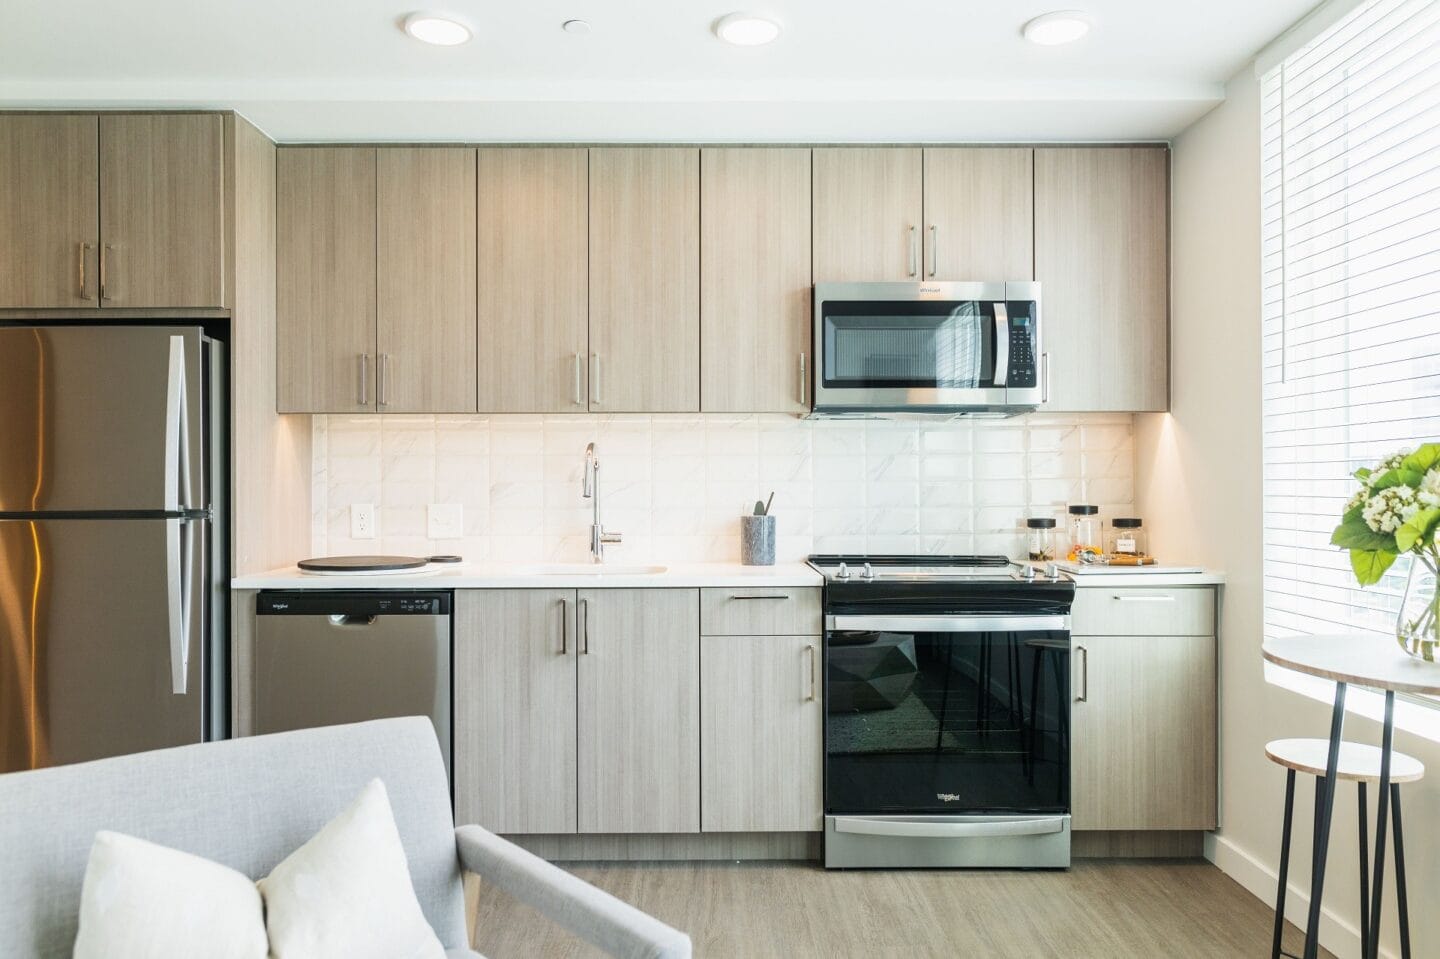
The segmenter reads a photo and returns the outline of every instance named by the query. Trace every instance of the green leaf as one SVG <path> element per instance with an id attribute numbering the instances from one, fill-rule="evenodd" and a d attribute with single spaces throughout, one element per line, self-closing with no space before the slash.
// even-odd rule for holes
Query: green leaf
<path id="1" fill-rule="evenodd" d="M 1417 488 L 1423 480 L 1424 473 L 1402 467 L 1388 471 L 1375 482 L 1373 489 L 1377 491 L 1402 485 Z"/>
<path id="2" fill-rule="evenodd" d="M 1345 512 L 1342 517 L 1342 524 L 1358 521 L 1363 522 L 1364 501 Z"/>
<path id="3" fill-rule="evenodd" d="M 1401 469 L 1410 470 L 1423 474 L 1440 462 L 1440 443 L 1428 443 L 1420 446 L 1417 450 L 1406 457 L 1401 464 Z"/>
<path id="4" fill-rule="evenodd" d="M 1370 468 L 1359 468 L 1352 474 L 1354 478 L 1364 483 L 1373 472 Z"/>
<path id="5" fill-rule="evenodd" d="M 1351 564 L 1360 586 L 1372 585 L 1378 582 L 1397 558 L 1395 553 L 1384 550 L 1371 550 L 1351 549 L 1350 554 Z"/>
<path id="6" fill-rule="evenodd" d="M 1396 546 L 1400 552 L 1408 552 L 1420 541 L 1428 542 L 1432 539 L 1435 526 L 1440 519 L 1440 509 L 1431 508 L 1420 510 L 1406 523 L 1397 529 L 1395 535 Z"/>
<path id="7" fill-rule="evenodd" d="M 1331 541 L 1332 545 L 1352 550 L 1387 551 L 1396 552 L 1395 536 L 1387 534 L 1378 533 L 1370 529 L 1363 519 L 1349 519 L 1335 529 Z"/>

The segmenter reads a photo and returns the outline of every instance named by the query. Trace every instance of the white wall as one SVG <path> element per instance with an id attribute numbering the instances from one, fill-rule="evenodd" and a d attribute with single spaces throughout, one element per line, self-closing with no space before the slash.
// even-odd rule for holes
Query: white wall
<path id="1" fill-rule="evenodd" d="M 1172 156 L 1172 412 L 1136 417 L 1136 497 L 1158 555 L 1183 557 L 1227 572 L 1220 624 L 1221 828 L 1207 845 L 1207 853 L 1225 871 L 1272 903 L 1278 866 L 1285 775 L 1264 758 L 1264 743 L 1275 738 L 1328 735 L 1329 706 L 1265 683 L 1259 651 L 1262 637 L 1259 88 L 1250 66 L 1228 83 L 1226 102 L 1175 139 Z M 1440 873 L 1440 833 L 1431 817 L 1440 807 L 1440 745 L 1397 731 L 1396 748 L 1423 759 L 1432 771 L 1429 781 L 1404 787 L 1414 956 L 1440 956 L 1440 913 L 1427 897 Z M 1358 955 L 1358 878 L 1355 789 L 1348 785 L 1339 790 L 1327 874 L 1323 942 L 1341 956 Z M 1312 782 L 1302 776 L 1297 788 L 1295 843 L 1287 914 L 1302 926 L 1309 875 Z M 1351 715 L 1346 738 L 1379 743 L 1379 724 Z M 1394 877 L 1387 877 L 1388 947 L 1397 950 L 1393 916 Z M 1256 956 L 1269 945 L 1256 943 Z"/>
<path id="2" fill-rule="evenodd" d="M 739 561 L 739 516 L 774 489 L 780 560 L 798 560 L 813 552 L 1017 553 L 1021 546 L 1017 530 L 1026 515 L 1062 515 L 1066 503 L 1093 502 L 1107 515 L 1129 515 L 1133 498 L 1132 416 L 1128 414 L 1034 415 L 1004 420 L 855 421 L 709 414 L 577 416 L 316 416 L 313 429 L 312 546 L 316 554 L 459 552 L 469 560 L 583 561 L 588 557 L 590 504 L 580 496 L 584 449 L 593 440 L 600 455 L 605 524 L 626 538 L 606 553 L 618 561 L 694 562 Z M 465 536 L 459 540 L 429 540 L 426 533 L 426 503 L 459 503 L 465 508 Z M 379 539 L 350 539 L 349 505 L 369 502 L 379 506 Z"/>

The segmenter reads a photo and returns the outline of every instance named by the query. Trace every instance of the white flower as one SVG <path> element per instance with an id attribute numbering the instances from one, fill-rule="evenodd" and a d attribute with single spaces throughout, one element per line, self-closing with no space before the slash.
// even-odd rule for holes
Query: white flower
<path id="1" fill-rule="evenodd" d="M 1436 467 L 1427 472 L 1417 493 L 1417 499 L 1424 508 L 1440 508 L 1440 467 Z"/>
<path id="2" fill-rule="evenodd" d="M 1382 490 L 1375 494 L 1364 507 L 1362 515 L 1368 527 L 1378 533 L 1392 533 L 1416 514 L 1421 507 L 1417 499 L 1417 490 L 1403 484 Z"/>
<path id="3" fill-rule="evenodd" d="M 1345 505 L 1343 513 L 1347 514 L 1356 508 L 1364 504 L 1369 496 L 1369 488 L 1363 487 L 1355 492 Z"/>
<path id="4" fill-rule="evenodd" d="M 1372 487 L 1383 476 L 1392 470 L 1399 468 L 1406 457 L 1410 455 L 1411 450 L 1402 450 L 1379 462 L 1365 481 L 1368 487 Z"/>

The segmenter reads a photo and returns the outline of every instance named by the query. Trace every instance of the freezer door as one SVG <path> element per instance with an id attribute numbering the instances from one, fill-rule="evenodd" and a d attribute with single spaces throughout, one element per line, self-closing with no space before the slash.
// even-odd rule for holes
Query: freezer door
<path id="1" fill-rule="evenodd" d="M 204 569 L 204 520 L 0 520 L 0 773 L 81 761 L 201 741 L 204 729 L 205 646 L 201 641 L 205 590 L 196 588 Z"/>
<path id="2" fill-rule="evenodd" d="M 203 507 L 203 430 L 202 333 L 198 327 L 15 327 L 0 328 L 0 512 L 38 511 L 167 510 Z"/>

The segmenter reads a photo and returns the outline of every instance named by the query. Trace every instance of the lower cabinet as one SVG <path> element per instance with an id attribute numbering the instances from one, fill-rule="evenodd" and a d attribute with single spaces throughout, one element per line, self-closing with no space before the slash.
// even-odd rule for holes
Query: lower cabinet
<path id="1" fill-rule="evenodd" d="M 1076 635 L 1073 640 L 1072 671 L 1072 827 L 1077 830 L 1206 830 L 1217 826 L 1216 677 L 1216 643 L 1214 635 Z"/>
<path id="2" fill-rule="evenodd" d="M 456 819 L 509 834 L 640 833 L 694 833 L 700 829 L 699 682 L 699 593 L 693 589 L 504 589 L 456 591 L 454 648 L 454 774 Z"/>
<path id="3" fill-rule="evenodd" d="M 700 640 L 701 775 L 704 791 L 700 806 L 702 831 L 813 831 L 822 828 L 822 787 L 823 765 L 818 636 L 739 636 L 705 636 Z"/>

